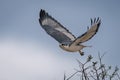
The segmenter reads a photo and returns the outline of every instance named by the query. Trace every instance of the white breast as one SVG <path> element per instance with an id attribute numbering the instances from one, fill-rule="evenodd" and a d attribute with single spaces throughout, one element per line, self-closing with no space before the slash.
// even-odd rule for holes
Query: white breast
<path id="1" fill-rule="evenodd" d="M 63 45 L 65 46 L 61 45 L 59 46 L 64 50 L 71 52 L 75 52 L 80 50 L 84 48 L 83 47 L 82 45 L 71 46 L 67 46 Z"/>

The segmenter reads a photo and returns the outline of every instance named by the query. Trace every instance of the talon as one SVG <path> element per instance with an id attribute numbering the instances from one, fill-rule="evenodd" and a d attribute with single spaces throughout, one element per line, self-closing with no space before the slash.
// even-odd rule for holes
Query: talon
<path id="1" fill-rule="evenodd" d="M 80 55 L 83 56 L 84 54 L 84 52 L 82 52 L 79 50 Z"/>

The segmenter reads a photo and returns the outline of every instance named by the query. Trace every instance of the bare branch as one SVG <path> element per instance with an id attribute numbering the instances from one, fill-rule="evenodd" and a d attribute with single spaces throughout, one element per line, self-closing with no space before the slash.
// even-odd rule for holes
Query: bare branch
<path id="1" fill-rule="evenodd" d="M 65 79 L 68 80 L 72 78 L 72 77 L 78 73 L 78 71 L 76 71 L 76 72 L 72 74 L 69 78 Z"/>
<path id="2" fill-rule="evenodd" d="M 64 76 L 64 80 L 69 80 L 73 77 L 78 73 L 80 73 L 80 80 L 113 80 L 111 79 L 116 80 L 120 80 L 120 75 L 118 74 L 119 68 L 118 69 L 117 65 L 111 74 L 112 67 L 110 66 L 106 67 L 106 64 L 103 63 L 102 60 L 104 56 L 106 53 L 105 53 L 101 56 L 99 52 L 98 55 L 98 60 L 96 60 L 92 61 L 93 57 L 90 55 L 89 55 L 84 63 L 83 64 L 80 60 L 76 59 L 79 64 L 79 69 L 74 69 L 77 71 L 71 75 L 71 76 L 66 79 L 65 73 Z"/>

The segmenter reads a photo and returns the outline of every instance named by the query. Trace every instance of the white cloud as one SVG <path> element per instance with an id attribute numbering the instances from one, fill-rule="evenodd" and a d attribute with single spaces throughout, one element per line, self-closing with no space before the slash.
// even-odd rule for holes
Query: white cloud
<path id="1" fill-rule="evenodd" d="M 64 58 L 63 59 L 63 60 L 59 57 L 53 54 L 52 53 L 54 52 L 48 49 L 46 51 L 44 46 L 42 47 L 38 45 L 36 44 L 38 43 L 34 43 L 23 41 L 10 40 L 5 39 L 7 40 L 0 41 L 0 80 L 57 80 L 61 80 L 63 77 L 65 69 L 67 70 L 71 68 L 71 62 L 66 60 L 66 62 Z"/>
<path id="2" fill-rule="evenodd" d="M 35 45 L 36 44 L 24 44 L 24 46 L 23 46 L 19 43 L 14 41 L 10 42 L 12 41 L 6 42 L 8 41 L 5 41 L 1 43 L 0 48 L 0 80 L 25 80 L 29 78 L 33 80 L 32 78 L 34 78 L 34 79 L 38 77 L 39 78 L 48 76 L 48 77 L 52 76 L 53 73 L 54 75 L 53 70 L 54 68 L 53 67 L 55 63 L 55 62 L 54 58 L 55 59 L 53 55 L 48 54 L 49 52 L 40 47 Z M 29 46 L 31 45 L 35 47 L 33 47 Z M 39 51 L 38 49 L 39 47 Z M 44 50 L 44 53 L 43 51 Z"/>

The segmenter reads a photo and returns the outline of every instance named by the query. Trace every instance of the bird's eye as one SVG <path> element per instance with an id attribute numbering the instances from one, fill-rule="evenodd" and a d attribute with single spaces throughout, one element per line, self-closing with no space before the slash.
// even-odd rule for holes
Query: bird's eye
<path id="1" fill-rule="evenodd" d="M 67 44 L 60 44 L 63 46 L 67 46 Z"/>

